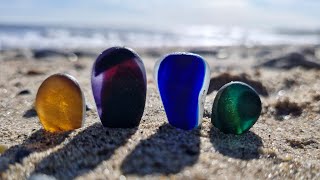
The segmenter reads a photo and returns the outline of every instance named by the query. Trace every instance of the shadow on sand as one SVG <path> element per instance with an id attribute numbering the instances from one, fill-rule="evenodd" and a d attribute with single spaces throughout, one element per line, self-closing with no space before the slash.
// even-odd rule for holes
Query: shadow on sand
<path id="1" fill-rule="evenodd" d="M 121 169 L 124 174 L 134 174 L 138 175 L 159 174 L 174 174 L 179 172 L 187 166 L 191 166 L 197 162 L 199 156 L 200 148 L 199 129 L 188 131 L 180 130 L 173 127 L 167 124 L 161 126 L 157 132 L 146 140 L 142 140 L 131 153 L 126 157 L 121 166 Z"/>
<path id="2" fill-rule="evenodd" d="M 23 159 L 27 157 L 34 152 L 39 152 L 47 150 L 63 142 L 70 132 L 56 133 L 49 133 L 42 129 L 38 129 L 40 130 L 35 131 L 32 135 L 25 140 L 24 140 L 22 144 L 14 146 L 8 149 L 5 153 L 0 156 L 0 173 L 5 171 L 8 169 L 9 165 L 12 165 L 16 163 L 20 163 L 24 160 Z"/>
<path id="3" fill-rule="evenodd" d="M 72 179 L 83 174 L 84 174 L 98 166 L 102 161 L 109 159 L 115 150 L 127 142 L 128 138 L 136 132 L 137 128 L 131 129 L 115 129 L 105 128 L 99 123 L 95 123 L 78 134 L 67 144 L 62 148 L 53 153 L 46 157 L 40 162 L 36 165 L 34 173 L 41 173 L 53 176 L 59 179 Z"/>
<path id="4" fill-rule="evenodd" d="M 221 132 L 216 128 L 212 126 L 210 133 L 211 142 L 216 150 L 220 153 L 226 156 L 228 156 L 234 158 L 245 160 L 255 159 L 259 158 L 259 149 L 263 144 L 261 138 L 253 132 L 249 131 L 241 135 L 225 134 Z"/>

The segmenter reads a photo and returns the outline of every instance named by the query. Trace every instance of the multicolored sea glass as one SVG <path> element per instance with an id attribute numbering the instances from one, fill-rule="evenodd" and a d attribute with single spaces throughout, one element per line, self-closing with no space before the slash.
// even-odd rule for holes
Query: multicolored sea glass
<path id="1" fill-rule="evenodd" d="M 96 60 L 93 66 L 91 79 L 93 95 L 95 100 L 99 116 L 103 125 L 106 127 L 123 128 L 129 128 L 138 126 L 144 111 L 146 96 L 147 83 L 146 82 L 146 74 L 144 64 L 140 58 L 133 50 L 123 47 L 112 47 L 101 53 Z"/>
<path id="2" fill-rule="evenodd" d="M 166 56 L 164 59 L 157 62 L 154 69 L 154 74 L 160 94 L 168 120 L 171 125 L 181 129 L 188 130 L 196 128 L 201 124 L 203 113 L 204 103 L 209 84 L 210 76 L 210 70 L 209 66 L 201 56 L 190 53 L 174 53 Z"/>
<path id="3" fill-rule="evenodd" d="M 211 121 L 216 128 L 225 133 L 237 134 L 241 134 L 249 130 L 255 123 L 258 119 L 260 115 L 262 107 L 260 98 L 256 91 L 253 88 L 246 84 L 241 82 L 232 82 L 223 86 L 218 92 L 213 103 Z"/>
<path id="4" fill-rule="evenodd" d="M 69 75 L 65 74 L 54 74 L 46 79 L 39 88 L 36 96 L 36 100 L 35 105 L 38 116 L 42 125 L 43 125 L 44 129 L 50 132 L 67 131 L 76 129 L 81 127 L 84 121 L 85 113 L 85 100 L 81 89 L 75 78 Z"/>

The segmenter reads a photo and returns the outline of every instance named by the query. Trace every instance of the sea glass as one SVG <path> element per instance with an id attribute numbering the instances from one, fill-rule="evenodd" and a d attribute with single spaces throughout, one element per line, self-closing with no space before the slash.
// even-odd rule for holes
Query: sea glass
<path id="1" fill-rule="evenodd" d="M 194 129 L 201 124 L 203 115 L 204 103 L 209 84 L 210 76 L 210 69 L 208 64 L 201 56 L 190 53 L 179 52 L 170 54 L 155 64 L 154 72 L 154 76 L 167 117 L 169 124 L 175 127 L 186 130 Z"/>
<path id="2" fill-rule="evenodd" d="M 112 47 L 102 52 L 95 61 L 92 69 L 91 82 L 93 94 L 100 119 L 102 123 L 105 127 L 122 128 L 130 128 L 138 126 L 142 117 L 144 110 L 146 98 L 146 91 L 147 87 L 145 67 L 140 57 L 131 49 L 123 47 Z"/>
<path id="3" fill-rule="evenodd" d="M 241 82 L 232 82 L 223 86 L 218 92 L 213 103 L 211 121 L 216 128 L 225 133 L 236 134 L 241 134 L 247 131 L 255 124 L 259 117 L 261 112 L 262 107 L 260 98 L 256 91 L 253 88 L 246 84 Z"/>
<path id="4" fill-rule="evenodd" d="M 35 105 L 37 114 L 44 129 L 50 132 L 67 131 L 76 129 L 81 127 L 83 123 L 85 114 L 85 100 L 81 89 L 75 78 L 67 74 L 54 74 L 46 79 L 41 85 L 38 90 L 36 97 Z"/>

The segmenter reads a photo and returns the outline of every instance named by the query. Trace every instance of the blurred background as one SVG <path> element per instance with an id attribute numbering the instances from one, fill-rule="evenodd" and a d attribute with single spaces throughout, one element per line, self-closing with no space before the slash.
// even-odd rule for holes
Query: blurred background
<path id="1" fill-rule="evenodd" d="M 124 45 L 132 47 L 196 46 L 261 45 L 294 44 L 319 44 L 320 40 L 320 1 L 316 0 L 208 0 L 157 0 L 153 1 L 145 0 L 62 0 L 12 0 L 1 2 L 0 11 L 0 49 L 25 48 L 37 49 L 42 48 L 103 48 L 114 45 Z"/>

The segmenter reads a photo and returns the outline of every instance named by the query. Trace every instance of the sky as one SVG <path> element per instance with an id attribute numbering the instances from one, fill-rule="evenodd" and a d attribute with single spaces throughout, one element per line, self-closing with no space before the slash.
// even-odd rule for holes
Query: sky
<path id="1" fill-rule="evenodd" d="M 320 28 L 320 0 L 7 0 L 2 0 L 0 8 L 0 23 L 43 24 L 54 24 L 82 26 L 107 26 L 126 27 L 165 28 L 175 26 L 186 26 L 191 25 L 200 26 L 204 25 L 217 26 L 263 27 L 292 28 Z"/>

